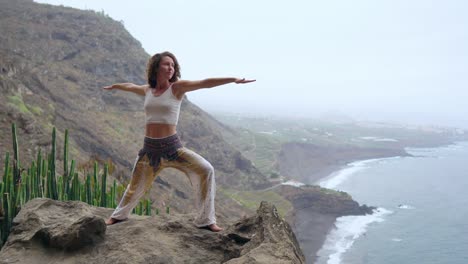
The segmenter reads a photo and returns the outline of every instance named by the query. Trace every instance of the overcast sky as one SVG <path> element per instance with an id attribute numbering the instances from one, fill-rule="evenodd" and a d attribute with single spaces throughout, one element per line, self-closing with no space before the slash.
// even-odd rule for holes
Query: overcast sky
<path id="1" fill-rule="evenodd" d="M 316 117 L 328 112 L 341 113 L 360 120 L 377 120 L 419 124 L 439 124 L 468 128 L 468 1 L 464 0 L 355 0 L 312 0 L 256 1 L 240 0 L 156 1 L 152 0 L 136 1 L 108 0 L 40 0 L 39 2 L 103 11 L 114 19 L 123 21 L 126 28 L 141 44 L 150 55 L 167 49 L 177 56 L 182 68 L 182 79 L 231 76 L 257 79 L 256 83 L 244 85 L 233 85 L 198 91 L 189 94 L 189 99 L 209 112 L 253 112 Z"/>

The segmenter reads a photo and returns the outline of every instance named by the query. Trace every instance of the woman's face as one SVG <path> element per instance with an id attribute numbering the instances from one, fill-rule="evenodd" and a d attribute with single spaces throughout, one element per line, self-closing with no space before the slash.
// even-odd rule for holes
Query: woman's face
<path id="1" fill-rule="evenodd" d="M 172 58 L 168 56 L 163 56 L 159 64 L 158 75 L 158 79 L 161 78 L 169 80 L 171 79 L 175 72 L 174 66 L 174 62 Z"/>

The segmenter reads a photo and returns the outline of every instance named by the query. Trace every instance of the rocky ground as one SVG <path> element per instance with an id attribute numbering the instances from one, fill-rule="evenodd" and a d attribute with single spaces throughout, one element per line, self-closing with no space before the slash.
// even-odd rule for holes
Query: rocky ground
<path id="1" fill-rule="evenodd" d="M 287 223 L 279 217 L 275 207 L 265 202 L 262 203 L 254 216 L 231 223 L 224 223 L 225 230 L 218 233 L 196 228 L 192 223 L 193 215 L 175 214 L 165 214 L 149 217 L 131 216 L 129 220 L 106 227 L 103 219 L 110 214 L 111 209 L 93 207 L 81 202 L 63 202 L 46 199 L 34 199 L 26 204 L 15 219 L 13 230 L 6 244 L 0 252 L 0 263 L 32 263 L 36 264 L 45 263 L 113 263 L 227 263 L 231 264 L 244 263 L 305 263 L 305 259 L 293 232 Z"/>

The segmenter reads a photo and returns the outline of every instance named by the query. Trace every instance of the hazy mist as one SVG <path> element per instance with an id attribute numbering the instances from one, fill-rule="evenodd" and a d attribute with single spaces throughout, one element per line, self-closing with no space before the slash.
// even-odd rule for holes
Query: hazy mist
<path id="1" fill-rule="evenodd" d="M 58 4 L 104 12 L 116 20 L 121 20 L 132 35 L 139 40 L 146 51 L 151 54 L 166 50 L 173 51 L 181 63 L 183 79 L 197 79 L 228 76 L 255 78 L 258 82 L 245 85 L 233 85 L 189 93 L 188 98 L 209 112 L 229 112 L 321 117 L 329 112 L 349 116 L 356 119 L 405 123 L 444 125 L 468 128 L 468 29 L 468 2 L 463 0 L 357 1 L 229 1 L 202 0 L 198 1 L 135 1 L 130 5 L 128 1 L 116 0 L 83 0 L 41 1 L 36 2 Z"/>

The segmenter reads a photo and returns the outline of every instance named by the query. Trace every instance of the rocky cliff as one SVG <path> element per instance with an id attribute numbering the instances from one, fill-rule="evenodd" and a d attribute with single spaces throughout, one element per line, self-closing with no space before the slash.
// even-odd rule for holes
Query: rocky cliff
<path id="1" fill-rule="evenodd" d="M 359 205 L 351 196 L 344 192 L 340 192 L 327 189 L 316 186 L 307 186 L 297 187 L 286 185 L 279 185 L 274 190 L 290 201 L 294 208 L 288 218 L 288 222 L 292 224 L 293 229 L 302 248 L 306 257 L 307 263 L 314 263 L 317 258 L 317 253 L 321 248 L 325 240 L 327 235 L 335 226 L 335 221 L 337 217 L 348 215 L 360 215 L 371 214 L 375 208 L 364 205 Z"/>
<path id="2" fill-rule="evenodd" d="M 36 264 L 69 263 L 166 263 L 227 263 L 231 264 L 250 263 L 285 263 L 305 263 L 305 260 L 294 235 L 287 223 L 279 217 L 275 207 L 267 203 L 262 203 L 254 216 L 236 221 L 226 226 L 225 230 L 219 233 L 197 228 L 191 223 L 192 215 L 166 214 L 149 217 L 132 216 L 129 220 L 107 227 L 103 219 L 110 213 L 110 209 L 93 207 L 81 202 L 62 202 L 46 199 L 34 199 L 26 204 L 14 221 L 14 229 L 7 242 L 0 252 L 0 263 L 32 263 Z"/>

